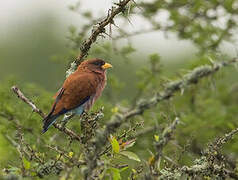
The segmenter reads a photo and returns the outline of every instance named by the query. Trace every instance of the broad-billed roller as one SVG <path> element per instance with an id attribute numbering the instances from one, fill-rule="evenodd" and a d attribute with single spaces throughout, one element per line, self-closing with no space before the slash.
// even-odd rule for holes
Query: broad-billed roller
<path id="1" fill-rule="evenodd" d="M 60 89 L 55 96 L 55 101 L 49 114 L 44 118 L 43 133 L 45 133 L 51 125 L 55 122 L 58 117 L 64 114 L 71 112 L 75 114 L 81 115 L 83 112 L 87 112 L 98 98 L 101 94 L 106 84 L 106 69 L 110 68 L 113 66 L 100 59 L 91 59 L 82 62 L 78 67 L 76 71 L 70 75 L 68 77 L 65 81 Z"/>

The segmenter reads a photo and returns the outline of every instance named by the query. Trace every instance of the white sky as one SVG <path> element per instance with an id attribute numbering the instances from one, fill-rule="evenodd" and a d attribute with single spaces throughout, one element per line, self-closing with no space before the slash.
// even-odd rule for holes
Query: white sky
<path id="1" fill-rule="evenodd" d="M 0 40 L 5 37 L 7 33 L 11 33 L 12 30 L 16 29 L 19 25 L 23 25 L 25 23 L 32 22 L 32 19 L 36 18 L 40 16 L 45 13 L 52 13 L 58 18 L 62 21 L 62 33 L 66 30 L 70 24 L 76 25 L 80 23 L 79 16 L 69 10 L 67 6 L 74 4 L 79 1 L 75 0 L 0 0 Z M 163 33 L 148 33 L 150 34 L 141 35 L 136 37 L 132 39 L 133 44 L 139 49 L 140 54 L 146 55 L 148 54 L 157 52 L 163 57 L 171 58 L 189 53 L 196 51 L 192 47 L 191 43 L 186 41 L 176 40 L 176 38 L 168 39 L 164 37 Z M 93 10 L 95 17 L 101 17 L 105 15 L 112 4 L 112 0 L 82 0 L 80 8 L 84 10 Z M 139 19 L 131 19 L 132 25 L 127 25 L 128 31 L 144 26 L 144 22 Z"/>
<path id="2" fill-rule="evenodd" d="M 25 22 L 32 19 L 33 18 L 41 15 L 45 12 L 49 13 L 52 12 L 52 14 L 57 15 L 59 19 L 62 19 L 62 21 L 74 24 L 78 22 L 78 16 L 70 11 L 68 8 L 68 6 L 76 4 L 77 0 L 5 0 L 0 0 L 0 14 L 0 21 L 1 23 L 0 30 L 6 29 L 11 27 L 14 23 Z M 111 0 L 85 0 L 80 3 L 85 9 L 89 9 L 94 11 L 95 15 L 104 14 L 104 11 L 108 9 L 112 4 Z"/>

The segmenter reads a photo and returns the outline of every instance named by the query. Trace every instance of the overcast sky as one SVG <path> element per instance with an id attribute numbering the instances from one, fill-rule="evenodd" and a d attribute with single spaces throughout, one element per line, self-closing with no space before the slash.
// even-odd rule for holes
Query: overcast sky
<path id="1" fill-rule="evenodd" d="M 19 25 L 29 22 L 45 13 L 51 13 L 55 15 L 62 23 L 62 32 L 67 30 L 67 27 L 71 24 L 78 25 L 80 22 L 79 16 L 69 10 L 68 7 L 79 1 L 75 0 L 6 0 L 4 1 L 2 0 L 0 7 L 0 20 L 1 24 L 0 29 L 0 39 L 5 37 L 7 33 L 15 33 L 11 30 L 17 29 Z M 175 38 L 166 39 L 162 33 L 151 33 L 138 36 L 133 38 L 133 42 L 138 49 L 141 54 L 148 54 L 157 52 L 163 57 L 171 58 L 191 52 L 191 43 L 187 41 L 182 41 Z M 101 17 L 106 14 L 108 9 L 112 6 L 112 0 L 85 0 L 81 2 L 81 9 L 86 10 L 91 10 L 94 12 L 94 16 Z M 140 27 L 144 25 L 144 22 L 139 19 L 131 19 L 132 25 L 128 25 L 128 30 L 132 30 Z M 196 51 L 192 48 L 194 52 Z M 146 49 L 143 47 L 146 46 Z"/>

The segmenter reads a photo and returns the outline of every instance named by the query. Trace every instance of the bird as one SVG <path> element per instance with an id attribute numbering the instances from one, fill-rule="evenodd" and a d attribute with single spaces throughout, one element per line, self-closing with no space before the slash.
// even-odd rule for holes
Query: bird
<path id="1" fill-rule="evenodd" d="M 112 68 L 112 65 L 99 58 L 92 59 L 86 60 L 79 64 L 76 71 L 67 77 L 62 86 L 58 91 L 55 96 L 54 95 L 55 100 L 49 113 L 43 120 L 43 128 L 42 133 L 44 133 L 48 130 L 51 125 L 55 123 L 58 117 L 64 114 L 71 112 L 74 114 L 81 115 L 85 112 L 89 111 L 89 110 L 95 102 L 101 95 L 102 91 L 103 91 L 106 84 L 107 79 L 106 75 L 106 71 L 108 68 Z"/>

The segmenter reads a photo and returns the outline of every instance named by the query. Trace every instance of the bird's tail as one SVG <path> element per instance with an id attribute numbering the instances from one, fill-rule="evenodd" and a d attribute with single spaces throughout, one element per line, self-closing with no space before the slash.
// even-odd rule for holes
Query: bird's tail
<path id="1" fill-rule="evenodd" d="M 45 133 L 54 122 L 55 122 L 59 115 L 58 114 L 56 115 L 52 115 L 52 113 L 51 113 L 45 117 L 44 120 L 43 128 L 42 133 Z"/>

